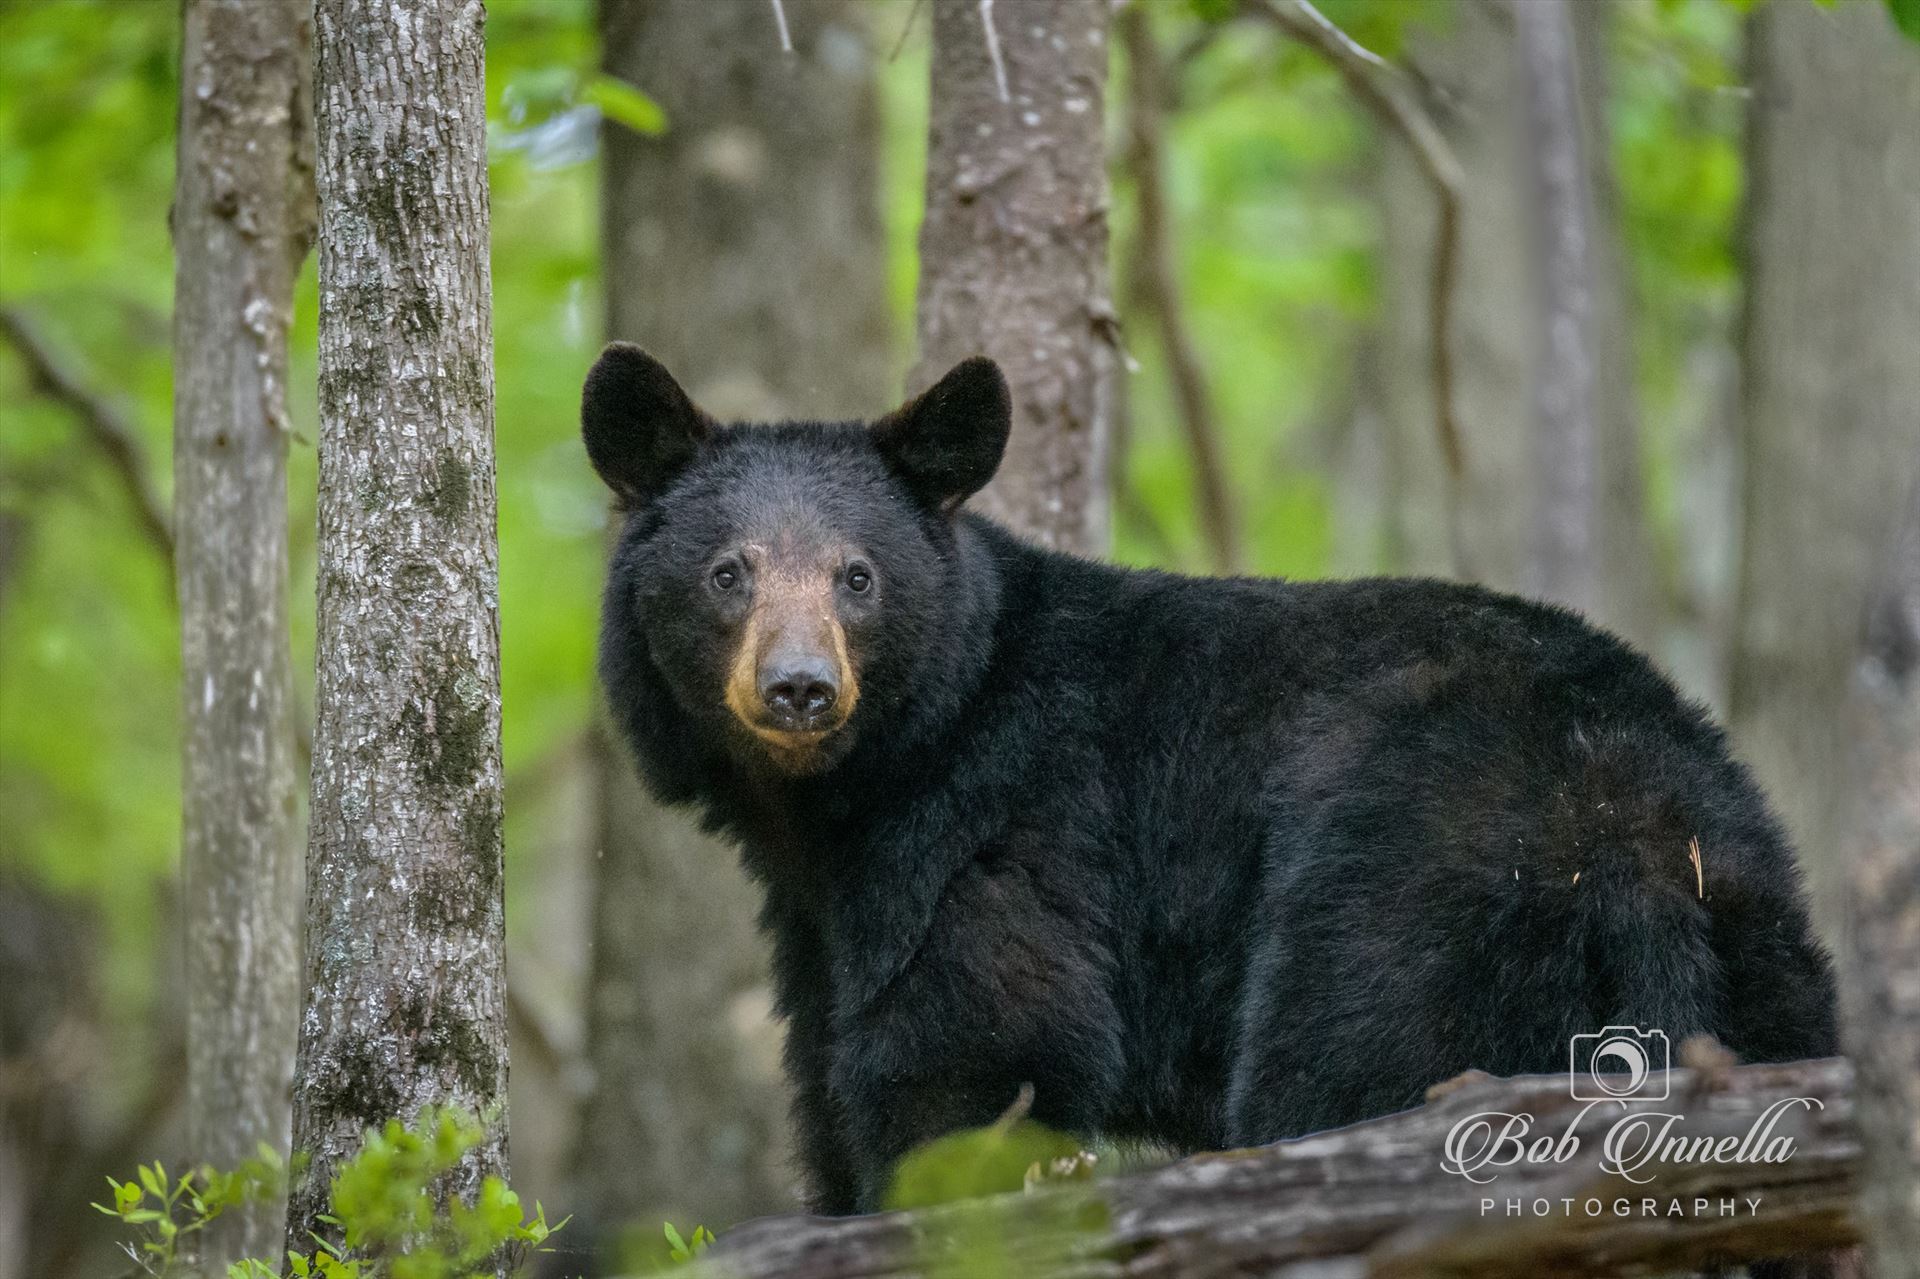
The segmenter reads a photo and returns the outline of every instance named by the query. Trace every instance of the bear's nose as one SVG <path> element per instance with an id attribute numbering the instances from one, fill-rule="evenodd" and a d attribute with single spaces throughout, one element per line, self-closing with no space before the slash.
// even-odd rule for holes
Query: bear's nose
<path id="1" fill-rule="evenodd" d="M 762 675 L 760 690 L 762 701 L 778 725 L 786 729 L 802 729 L 808 727 L 833 706 L 838 694 L 833 671 L 823 662 L 805 661 L 777 666 Z"/>

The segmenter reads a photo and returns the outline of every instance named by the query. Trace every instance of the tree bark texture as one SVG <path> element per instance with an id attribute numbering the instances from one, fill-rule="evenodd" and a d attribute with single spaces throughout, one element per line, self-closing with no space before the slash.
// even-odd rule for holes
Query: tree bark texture
<path id="1" fill-rule="evenodd" d="M 1456 397 L 1465 464 L 1460 531 L 1469 575 L 1501 589 L 1536 592 L 1534 506 L 1513 496 L 1536 493 L 1534 394 L 1546 349 L 1542 277 L 1523 246 L 1533 242 L 1539 210 L 1523 158 L 1528 152 L 1516 13 L 1510 0 L 1477 0 L 1446 6 L 1446 20 L 1410 33 L 1407 57 L 1428 89 L 1423 98 L 1464 170 L 1461 259 L 1453 314 Z M 1602 622 L 1651 649 L 1657 628 L 1650 585 L 1628 329 L 1624 254 L 1619 252 L 1610 158 L 1602 133 L 1606 5 L 1574 5 L 1572 26 L 1583 74 L 1577 77 L 1585 187 L 1590 191 L 1591 334 L 1600 377 L 1591 386 L 1597 435 L 1593 457 L 1600 578 L 1592 611 Z M 1402 143 L 1388 138 L 1379 187 L 1383 221 L 1382 334 L 1377 350 L 1379 412 L 1387 442 L 1383 480 L 1391 523 L 1385 565 L 1390 571 L 1450 574 L 1447 471 L 1434 427 L 1430 340 L 1434 214 L 1431 187 Z"/>
<path id="2" fill-rule="evenodd" d="M 1897 33 L 1880 4 L 1818 7 L 1809 0 L 1786 0 L 1757 9 L 1749 26 L 1750 82 L 1743 350 L 1743 537 L 1729 675 L 1729 718 L 1736 745 L 1755 768 L 1822 887 L 1836 841 L 1831 824 L 1847 751 L 1842 740 L 1848 669 L 1857 653 L 1860 619 L 1920 458 L 1920 219 L 1920 49 Z M 1818 913 L 1829 931 L 1836 923 L 1823 892 Z"/>
<path id="3" fill-rule="evenodd" d="M 1856 1067 L 1861 1129 L 1866 1158 L 1859 1211 L 1878 1279 L 1920 1278 L 1920 491 L 1915 492 L 1869 609 L 1864 646 L 1853 671 L 1851 810 L 1843 876 L 1838 876 L 1844 926 L 1841 952 L 1847 1048 Z"/>
<path id="4" fill-rule="evenodd" d="M 172 221 L 176 253 L 175 312 L 174 552 L 182 637 L 183 708 L 182 867 L 188 1003 L 188 1146 L 193 1159 L 229 1169 L 265 1145 L 285 1155 L 289 1136 L 289 1099 L 299 1002 L 300 884 L 288 619 L 287 338 L 295 277 L 313 237 L 310 0 L 189 0 L 184 4 L 177 182 Z M 260 1201 L 225 1212 L 201 1238 L 201 1262 L 214 1275 L 239 1258 L 277 1255 L 284 1205 Z"/>
<path id="5" fill-rule="evenodd" d="M 363 1129 L 430 1104 L 454 1104 L 482 1116 L 488 1136 L 449 1180 L 448 1192 L 467 1195 L 506 1166 L 506 1074 L 497 582 L 482 4 L 475 0 L 418 0 L 389 6 L 322 0 L 316 9 L 320 279 L 320 393 L 317 687 L 307 895 L 306 996 L 295 1088 L 295 1147 L 313 1158 L 290 1198 L 289 1243 L 304 1247 L 337 1165 L 358 1147 Z"/>
<path id="6" fill-rule="evenodd" d="M 1565 1075 L 1495 1080 L 1463 1087 L 1417 1110 L 1257 1149 L 1210 1154 L 1085 1188 L 1043 1189 L 920 1211 L 841 1219 L 795 1218 L 757 1222 L 721 1239 L 689 1279 L 829 1279 L 847 1275 L 1008 1274 L 1037 1279 L 1197 1279 L 1231 1275 L 1308 1275 L 1376 1279 L 1504 1279 L 1688 1272 L 1849 1245 L 1858 1237 L 1851 1201 L 1862 1174 L 1850 1066 L 1842 1059 L 1671 1074 L 1666 1100 L 1594 1105 L 1571 1100 Z M 1753 1158 L 1641 1166 L 1630 1180 L 1599 1168 L 1603 1138 L 1628 1112 L 1682 1114 L 1684 1137 L 1739 1141 L 1771 1107 L 1783 1104 L 1769 1133 L 1793 1143 L 1784 1163 Z M 1449 1132 L 1461 1119 L 1485 1113 L 1532 1116 L 1534 1135 L 1571 1133 L 1578 1147 L 1565 1159 L 1482 1169 L 1483 1185 L 1441 1169 Z M 1742 1206 L 1732 1217 L 1716 1211 L 1728 1199 Z M 1663 1205 L 1658 1213 L 1639 1211 L 1646 1197 Z M 1687 1205 L 1679 1215 L 1663 1210 L 1675 1198 Z"/>
<path id="7" fill-rule="evenodd" d="M 1541 596 L 1592 613 L 1598 596 L 1596 373 L 1591 246 L 1592 202 L 1587 182 L 1573 26 L 1567 0 L 1534 0 L 1514 6 L 1526 133 L 1525 165 L 1534 209 L 1533 240 L 1540 302 L 1541 340 L 1534 373 L 1533 492 L 1535 505 L 1532 586 Z"/>
<path id="8" fill-rule="evenodd" d="M 996 478 L 974 501 L 977 508 L 1050 548 L 1097 556 L 1107 545 L 1106 456 L 1112 422 L 1115 320 L 1107 285 L 1107 199 L 1103 104 L 1108 58 L 1109 0 L 932 1 L 933 47 L 925 219 L 921 230 L 918 302 L 919 360 L 909 382 L 922 390 L 959 359 L 983 353 L 999 361 L 1010 382 L 1016 418 L 1007 454 Z"/>
<path id="9" fill-rule="evenodd" d="M 604 124 L 602 209 L 608 336 L 642 343 L 669 365 L 703 408 L 728 419 L 871 418 L 898 395 L 879 208 L 879 115 L 867 16 L 856 0 L 790 0 L 784 5 L 795 53 L 780 53 L 771 9 L 761 4 L 602 0 L 599 10 L 604 70 L 655 95 L 670 119 L 666 135 L 645 139 L 612 122 Z M 576 1168 L 580 1209 L 596 1231 L 638 1222 L 655 1239 L 662 1218 L 716 1226 L 796 1205 L 765 943 L 753 925 L 759 903 L 731 848 L 700 832 L 688 815 L 653 804 L 603 727 L 596 757 L 600 828 L 588 1040 L 595 1082 L 583 1112 Z"/>
<path id="10" fill-rule="evenodd" d="M 1584 169 L 1589 200 L 1587 230 L 1590 273 L 1592 341 L 1596 378 L 1591 390 L 1595 425 L 1596 505 L 1594 526 L 1599 573 L 1596 615 L 1608 626 L 1655 655 L 1665 656 L 1670 619 L 1664 615 L 1663 575 L 1654 550 L 1643 452 L 1635 332 L 1635 290 L 1624 230 L 1620 188 L 1613 161 L 1613 137 L 1608 118 L 1612 78 L 1611 27 L 1620 7 L 1612 3 L 1575 3 L 1569 6 L 1575 51 Z"/>

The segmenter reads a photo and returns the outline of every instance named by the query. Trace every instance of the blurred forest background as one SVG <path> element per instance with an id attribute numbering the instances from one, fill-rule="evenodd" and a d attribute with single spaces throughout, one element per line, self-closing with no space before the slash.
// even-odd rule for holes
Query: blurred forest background
<path id="1" fill-rule="evenodd" d="M 600 729 L 591 664 L 608 504 L 577 440 L 579 383 L 609 333 L 645 342 L 719 415 L 876 415 L 900 398 L 909 372 L 927 134 L 928 22 L 915 0 L 787 0 L 793 54 L 763 0 L 492 0 L 488 31 L 515 1184 L 608 1241 L 630 1222 L 650 1247 L 663 1218 L 714 1226 L 794 1206 L 764 959 L 734 860 L 646 802 Z M 1839 746 L 1834 725 L 1864 600 L 1911 482 L 1920 431 L 1920 47 L 1897 30 L 1916 10 L 1869 0 L 1594 0 L 1573 5 L 1585 212 L 1585 295 L 1600 541 L 1591 608 L 1720 713 L 1776 797 L 1817 880 Z M 1421 165 L 1321 55 L 1234 4 L 1154 0 L 1117 16 L 1107 110 L 1121 411 L 1109 477 L 1112 556 L 1127 563 L 1298 576 L 1461 572 L 1513 590 L 1539 589 L 1532 441 L 1548 324 L 1540 269 L 1540 121 L 1521 62 L 1513 0 L 1325 0 L 1324 13 L 1395 72 L 1458 157 L 1460 206 L 1451 345 L 1462 471 L 1451 480 L 1436 423 L 1431 346 L 1436 195 Z M 0 1279 L 96 1274 L 110 1233 L 87 1208 L 103 1173 L 180 1151 L 183 1061 L 179 643 L 168 535 L 172 195 L 180 10 L 166 2 L 0 1 Z M 312 705 L 316 296 L 309 257 L 292 332 L 290 505 L 296 702 Z"/>

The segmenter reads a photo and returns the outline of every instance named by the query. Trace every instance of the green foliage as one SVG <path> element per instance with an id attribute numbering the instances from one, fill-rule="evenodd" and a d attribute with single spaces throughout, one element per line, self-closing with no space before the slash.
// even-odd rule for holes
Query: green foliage
<path id="1" fill-rule="evenodd" d="M 493 1261 L 504 1254 L 512 1270 L 567 1222 L 548 1225 L 542 1205 L 528 1219 L 516 1194 L 497 1177 L 486 1177 L 472 1203 L 446 1193 L 446 1179 L 486 1136 L 482 1123 L 470 1114 L 450 1108 L 428 1109 L 410 1127 L 392 1119 L 381 1130 L 368 1130 L 361 1150 L 339 1170 L 332 1185 L 331 1214 L 321 1219 L 339 1234 L 337 1241 L 316 1237 L 313 1253 L 289 1251 L 285 1274 L 296 1279 L 476 1279 L 493 1274 Z M 109 1177 L 113 1203 L 93 1206 L 133 1229 L 136 1236 L 126 1249 L 154 1279 L 172 1279 L 190 1274 L 191 1238 L 236 1203 L 279 1198 L 285 1187 L 284 1167 L 272 1151 L 263 1146 L 259 1157 L 228 1173 L 201 1167 L 170 1183 L 160 1164 L 139 1167 L 136 1180 L 121 1183 Z M 276 1264 L 248 1258 L 229 1267 L 228 1279 L 281 1279 Z"/>
<path id="2" fill-rule="evenodd" d="M 263 1144 L 257 1156 L 226 1172 L 202 1166 L 172 1180 L 159 1162 L 137 1167 L 135 1178 L 122 1182 L 107 1176 L 112 1204 L 92 1204 L 96 1210 L 120 1220 L 135 1236 L 122 1246 L 141 1269 L 156 1277 L 186 1273 L 197 1235 L 228 1210 L 250 1202 L 269 1201 L 285 1193 L 285 1167 L 277 1153 Z M 244 1261 L 228 1268 L 229 1279 L 262 1279 L 275 1273 L 257 1261 Z"/>
<path id="3" fill-rule="evenodd" d="M 1008 1192 L 1034 1191 L 1048 1185 L 1071 1186 L 1091 1180 L 1095 1160 L 1076 1139 L 1025 1119 L 1032 1092 L 1024 1090 L 1019 1100 L 995 1124 L 943 1136 L 909 1153 L 898 1166 L 885 1205 L 890 1209 L 934 1209 L 921 1219 L 920 1253 L 926 1273 L 944 1279 L 1012 1279 L 1052 1267 L 1070 1256 L 1081 1236 L 1104 1229 L 1110 1218 L 1103 1200 L 1087 1192 L 1006 1197 Z"/>
<path id="4" fill-rule="evenodd" d="M 1022 1189 L 1047 1177 L 1052 1168 L 1079 1167 L 1080 1141 L 1028 1120 L 1016 1118 L 943 1136 L 909 1153 L 898 1165 L 885 1204 L 890 1209 L 922 1208 Z"/>
<path id="5" fill-rule="evenodd" d="M 1911 40 L 1920 41 L 1920 0 L 1886 0 L 1889 12 L 1896 27 Z"/>
<path id="6" fill-rule="evenodd" d="M 1250 568 L 1264 572 L 1311 577 L 1329 569 L 1332 506 L 1326 476 L 1297 465 L 1296 454 L 1321 421 L 1344 410 L 1325 389 L 1343 385 L 1376 306 L 1377 214 L 1363 175 L 1373 141 L 1369 120 L 1324 61 L 1257 22 L 1207 26 L 1182 5 L 1148 6 L 1158 41 L 1178 69 L 1179 108 L 1167 119 L 1167 184 L 1179 286 L 1214 402 L 1227 473 L 1240 506 Z M 1128 326 L 1124 342 L 1138 370 L 1127 380 L 1131 431 L 1125 470 L 1148 520 L 1124 506 L 1116 511 L 1114 555 L 1124 562 L 1199 568 L 1205 561 L 1189 454 L 1163 353 L 1150 328 Z M 1126 318 L 1137 231 L 1131 174 L 1115 173 L 1115 286 Z M 1404 7 L 1368 3 L 1327 6 L 1357 37 L 1389 50 L 1396 44 Z M 1128 89 L 1123 77 L 1111 93 L 1116 117 Z"/>
<path id="7" fill-rule="evenodd" d="M 597 107 L 604 116 L 637 132 L 649 135 L 659 135 L 667 129 L 666 113 L 656 102 L 626 82 L 605 74 L 597 74 L 587 79 L 580 89 L 580 99 Z"/>
<path id="8" fill-rule="evenodd" d="M 715 1241 L 715 1235 L 703 1225 L 696 1225 L 690 1240 L 684 1238 L 670 1221 L 663 1224 L 663 1235 L 669 1247 L 669 1257 L 676 1262 L 687 1262 L 698 1256 Z"/>
<path id="9" fill-rule="evenodd" d="M 1239 0 L 1188 0 L 1189 7 L 1194 17 L 1203 23 L 1216 24 L 1227 22 L 1237 16 L 1241 8 Z"/>

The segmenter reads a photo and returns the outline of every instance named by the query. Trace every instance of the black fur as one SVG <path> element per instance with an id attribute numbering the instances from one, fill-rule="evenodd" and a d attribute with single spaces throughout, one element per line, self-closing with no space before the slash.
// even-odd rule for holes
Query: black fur
<path id="1" fill-rule="evenodd" d="M 1147 1138 L 1187 1151 L 1270 1141 L 1418 1104 L 1426 1087 L 1472 1067 L 1498 1074 L 1565 1070 L 1570 1036 L 1616 1023 L 1714 1035 L 1746 1059 L 1791 1059 L 1835 1051 L 1831 982 L 1782 832 L 1718 729 L 1629 647 L 1564 611 L 1468 586 L 1410 579 L 1319 583 L 1197 579 L 1110 567 L 1035 549 L 979 517 L 947 510 L 954 493 L 986 478 L 969 459 L 999 454 L 1005 432 L 975 367 L 961 416 L 941 415 L 946 485 L 906 479 L 898 441 L 854 423 L 713 428 L 631 512 L 610 566 L 600 662 L 611 705 L 653 790 L 736 838 L 764 891 L 803 1157 L 818 1208 L 838 1213 L 875 1207 L 896 1157 L 923 1139 L 993 1119 L 1031 1081 L 1036 1119 L 1078 1134 Z M 824 771 L 800 778 L 778 771 L 739 732 L 717 697 L 734 624 L 704 597 L 706 565 L 737 539 L 819 529 L 860 548 L 875 570 L 874 597 L 845 622 L 863 694 Z M 1703 856 L 1704 899 L 1687 851 L 1696 837 Z M 976 420 L 975 448 L 953 430 Z"/>
<path id="2" fill-rule="evenodd" d="M 583 434 L 589 457 L 598 474 L 624 503 L 634 506 L 656 491 L 691 460 L 712 426 L 667 370 L 642 349 L 629 343 L 611 343 L 589 373 L 582 395 Z"/>

